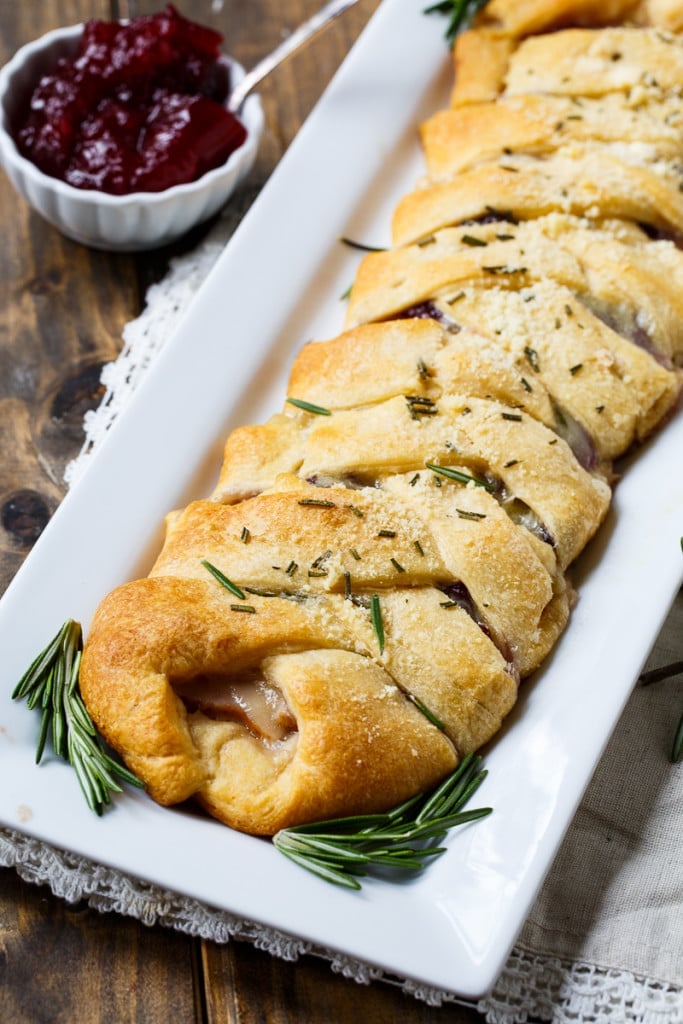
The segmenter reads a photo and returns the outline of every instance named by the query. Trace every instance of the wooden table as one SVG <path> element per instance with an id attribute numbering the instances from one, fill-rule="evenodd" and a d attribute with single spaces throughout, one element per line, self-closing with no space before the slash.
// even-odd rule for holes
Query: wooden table
<path id="1" fill-rule="evenodd" d="M 281 962 L 243 942 L 220 946 L 112 914 L 102 915 L 84 905 L 70 905 L 52 896 L 48 889 L 23 883 L 12 869 L 0 870 L 0 1020 L 17 1024 L 57 1024 L 205 1022 L 344 1024 L 354 1022 L 471 1024 L 482 1019 L 475 1011 L 451 1005 L 436 1010 L 386 985 L 360 986 L 332 973 L 327 963 L 307 957 L 296 963 Z M 4 590 L 64 494 L 63 470 L 81 446 L 83 412 L 99 404 L 101 367 L 119 353 L 123 325 L 139 313 L 148 285 L 163 276 L 170 258 L 197 243 L 204 228 L 178 245 L 140 256 L 114 255 L 92 251 L 64 239 L 17 198 L 4 175 L 0 176 L 0 447 L 0 590 Z M 261 87 L 267 125 L 257 164 L 240 200 L 245 208 L 270 174 L 339 63 L 377 5 L 377 0 L 365 0 Z M 178 1 L 179 10 L 224 32 L 229 50 L 248 68 L 320 5 L 318 0 L 226 0 L 222 3 Z M 42 0 L 41 4 L 0 0 L 0 63 L 5 63 L 18 47 L 50 29 L 92 18 L 123 17 L 157 10 L 152 0 Z"/>

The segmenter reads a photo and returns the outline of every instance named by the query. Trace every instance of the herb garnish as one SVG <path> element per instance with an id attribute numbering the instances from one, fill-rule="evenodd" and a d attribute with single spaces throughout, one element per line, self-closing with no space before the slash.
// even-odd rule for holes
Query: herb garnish
<path id="1" fill-rule="evenodd" d="M 492 808 L 481 808 L 465 811 L 461 810 L 488 774 L 481 767 L 481 757 L 469 753 L 452 774 L 430 794 L 421 794 L 406 801 L 387 813 L 355 816 L 283 829 L 273 837 L 273 843 L 279 851 L 296 863 L 326 881 L 355 890 L 362 889 L 358 877 L 363 877 L 374 867 L 403 871 L 421 871 L 434 858 L 445 852 L 445 848 L 436 846 L 451 828 L 488 816 Z"/>
<path id="2" fill-rule="evenodd" d="M 456 36 L 461 30 L 469 26 L 476 15 L 486 4 L 489 0 L 440 0 L 424 9 L 423 13 L 428 14 L 436 13 L 448 16 L 448 23 L 445 35 L 449 46 L 453 43 Z"/>
<path id="3" fill-rule="evenodd" d="M 445 724 L 418 698 L 412 693 L 407 692 L 405 694 L 408 698 L 423 715 L 437 728 L 444 733 L 446 729 Z"/>
<path id="4" fill-rule="evenodd" d="M 235 584 L 216 567 L 206 559 L 200 559 L 201 563 L 218 582 L 235 596 L 242 600 L 246 599 L 244 591 Z"/>
<path id="5" fill-rule="evenodd" d="M 380 604 L 379 596 L 375 593 L 371 599 L 370 609 L 372 625 L 376 635 L 380 654 L 384 654 L 385 640 L 384 628 Z"/>
<path id="6" fill-rule="evenodd" d="M 345 245 L 351 248 L 365 252 L 385 252 L 387 247 L 374 246 L 357 241 L 344 236 L 340 236 L 339 241 Z"/>
<path id="7" fill-rule="evenodd" d="M 485 489 L 490 492 L 494 491 L 494 486 L 487 481 L 465 472 L 448 466 L 442 466 L 431 463 L 425 463 L 426 467 L 438 476 L 442 476 L 465 484 L 472 483 Z"/>
<path id="8" fill-rule="evenodd" d="M 456 508 L 456 512 L 460 518 L 470 520 L 479 521 L 486 518 L 486 514 L 479 512 Z"/>
<path id="9" fill-rule="evenodd" d="M 286 402 L 304 411 L 319 415 L 332 416 L 331 411 L 325 408 L 303 400 L 292 397 L 287 397 Z"/>
<path id="10" fill-rule="evenodd" d="M 12 694 L 13 699 L 25 698 L 30 709 L 40 708 L 42 718 L 36 753 L 36 764 L 41 761 L 47 739 L 50 732 L 54 752 L 74 768 L 82 791 L 91 810 L 100 815 L 111 800 L 111 793 L 123 791 L 118 779 L 143 789 L 143 784 L 135 775 L 109 755 L 85 707 L 79 689 L 78 678 L 82 648 L 82 631 L 79 623 L 69 618 L 45 649 L 37 656 L 19 681 Z"/>

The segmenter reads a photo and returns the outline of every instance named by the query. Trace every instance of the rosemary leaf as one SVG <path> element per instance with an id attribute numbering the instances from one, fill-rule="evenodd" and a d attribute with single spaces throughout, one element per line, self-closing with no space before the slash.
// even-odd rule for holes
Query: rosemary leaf
<path id="1" fill-rule="evenodd" d="M 235 584 L 216 567 L 206 559 L 201 559 L 201 563 L 222 586 L 235 596 L 241 600 L 245 599 L 245 592 Z"/>
<path id="2" fill-rule="evenodd" d="M 494 489 L 493 485 L 487 481 L 449 466 L 442 466 L 432 463 L 425 463 L 426 467 L 439 476 L 454 480 L 466 484 L 470 482 L 485 489 L 491 493 Z"/>
<path id="3" fill-rule="evenodd" d="M 344 236 L 340 236 L 339 241 L 343 244 L 354 249 L 365 252 L 385 252 L 387 247 L 374 246 L 357 241 Z"/>
<path id="4" fill-rule="evenodd" d="M 304 411 L 319 415 L 327 416 L 331 416 L 331 411 L 325 408 L 303 400 L 292 397 L 287 397 L 286 402 Z"/>
<path id="5" fill-rule="evenodd" d="M 371 619 L 377 640 L 380 654 L 383 654 L 385 645 L 385 636 L 379 596 L 375 593 L 371 599 Z"/>

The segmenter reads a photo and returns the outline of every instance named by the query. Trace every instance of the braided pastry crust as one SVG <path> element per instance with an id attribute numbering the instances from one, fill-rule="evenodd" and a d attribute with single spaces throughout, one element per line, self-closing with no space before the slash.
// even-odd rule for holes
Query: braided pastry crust
<path id="1" fill-rule="evenodd" d="M 127 583 L 105 599 L 95 616 L 82 659 L 81 690 L 94 721 L 159 802 L 169 805 L 192 797 L 229 826 L 263 835 L 300 822 L 384 809 L 438 782 L 464 755 L 490 741 L 515 703 L 519 682 L 542 664 L 566 626 L 575 594 L 565 574 L 604 520 L 611 500 L 612 463 L 659 426 L 679 400 L 683 351 L 683 194 L 681 186 L 683 55 L 683 4 L 661 0 L 492 0 L 454 47 L 456 78 L 449 109 L 435 113 L 421 128 L 427 175 L 395 208 L 392 249 L 364 257 L 353 285 L 344 333 L 303 347 L 292 368 L 285 408 L 267 421 L 231 432 L 214 494 L 168 516 L 165 543 L 148 578 Z"/>

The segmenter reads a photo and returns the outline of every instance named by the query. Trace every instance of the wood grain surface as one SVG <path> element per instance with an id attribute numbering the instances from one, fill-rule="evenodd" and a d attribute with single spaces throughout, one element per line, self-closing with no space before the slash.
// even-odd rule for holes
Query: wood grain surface
<path id="1" fill-rule="evenodd" d="M 295 963 L 278 960 L 242 942 L 221 946 L 58 899 L 47 889 L 24 883 L 12 869 L 0 869 L 0 1021 L 15 1024 L 169 1024 L 283 1024 L 297 1021 L 321 1024 L 472 1024 L 483 1019 L 473 1010 L 453 1004 L 436 1009 L 408 997 L 386 983 L 362 986 L 333 973 L 325 962 L 306 957 Z M 204 228 L 174 246 L 139 256 L 115 255 L 89 250 L 62 237 L 17 197 L 3 174 L 0 178 L 0 418 L 0 593 L 4 590 L 62 498 L 64 468 L 81 447 L 83 413 L 99 404 L 101 366 L 118 355 L 123 326 L 140 312 L 147 287 L 163 275 L 172 256 L 198 243 Z M 377 0 L 362 0 L 318 40 L 275 73 L 261 88 L 267 124 L 257 163 L 237 202 L 245 210 L 265 182 L 377 4 Z M 177 0 L 179 10 L 224 32 L 227 49 L 249 68 L 321 4 L 318 0 L 194 0 Z M 43 0 L 39 3 L 0 0 L 0 63 L 4 63 L 18 47 L 50 29 L 92 18 L 124 17 L 154 11 L 159 4 L 118 0 Z"/>

